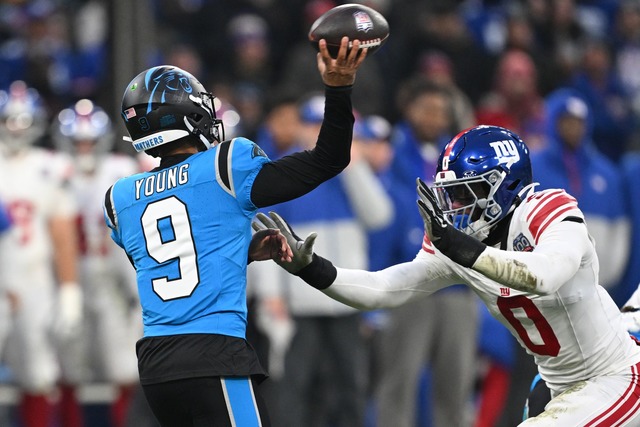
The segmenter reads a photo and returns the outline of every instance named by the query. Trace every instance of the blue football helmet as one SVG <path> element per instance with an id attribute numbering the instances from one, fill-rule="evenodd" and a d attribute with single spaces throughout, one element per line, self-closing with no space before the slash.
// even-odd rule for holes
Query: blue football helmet
<path id="1" fill-rule="evenodd" d="M 125 91 L 122 102 L 121 113 L 130 137 L 125 139 L 129 140 L 137 152 L 145 151 L 155 156 L 153 148 L 179 140 L 192 135 L 200 142 L 199 149 L 206 150 L 224 139 L 224 130 L 221 119 L 217 118 L 214 106 L 214 96 L 205 90 L 204 86 L 191 74 L 175 66 L 165 65 L 151 68 L 142 72 L 131 81 Z"/>
<path id="2" fill-rule="evenodd" d="M 439 204 L 448 222 L 458 229 L 481 240 L 487 236 L 492 226 L 514 210 L 518 199 L 523 197 L 525 192 L 532 188 L 532 171 L 528 148 L 518 135 L 503 127 L 482 125 L 465 130 L 452 139 L 443 150 L 439 158 L 434 183 Z"/>

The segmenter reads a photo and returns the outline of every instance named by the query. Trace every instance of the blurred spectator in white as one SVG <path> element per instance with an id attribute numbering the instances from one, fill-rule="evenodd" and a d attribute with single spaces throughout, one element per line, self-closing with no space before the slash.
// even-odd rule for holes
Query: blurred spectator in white
<path id="1" fill-rule="evenodd" d="M 260 299 L 257 316 L 258 325 L 280 351 L 270 351 L 269 371 L 279 382 L 272 416 L 274 425 L 282 426 L 353 427 L 363 426 L 364 421 L 367 378 L 367 347 L 361 331 L 361 318 L 357 311 L 332 299 L 301 282 L 299 278 L 289 275 L 273 263 L 252 263 L 250 267 L 249 281 L 258 274 L 261 286 L 254 288 Z M 356 268 L 367 268 L 368 248 L 367 231 L 386 226 L 393 214 L 392 202 L 369 165 L 357 152 L 359 145 L 353 147 L 351 164 L 337 177 L 321 185 L 312 192 L 294 201 L 274 206 L 273 210 L 286 213 L 287 219 L 296 230 L 305 233 L 310 231 L 323 232 L 325 237 L 316 242 L 317 251 L 336 254 L 343 262 Z M 301 106 L 302 127 L 297 148 L 313 146 L 322 120 L 324 105 L 323 96 L 310 96 Z"/>
<path id="2" fill-rule="evenodd" d="M 63 348 L 80 332 L 82 317 L 82 293 L 77 276 L 77 236 L 75 223 L 76 205 L 68 186 L 72 169 L 70 158 L 33 146 L 45 132 L 48 118 L 36 91 L 19 80 L 10 85 L 9 91 L 0 91 L 0 196 L 7 204 L 14 226 L 10 233 L 11 246 L 5 266 L 8 286 L 16 295 L 13 313 L 13 325 L 8 345 L 8 362 L 20 392 L 20 419 L 24 427 L 49 427 L 55 418 L 54 403 L 56 388 L 60 379 L 60 362 L 53 342 Z M 75 397 L 75 388 L 70 384 L 62 384 L 60 388 L 60 419 L 64 426 L 76 427 L 81 425 L 81 413 Z"/>
<path id="3" fill-rule="evenodd" d="M 69 154 L 73 159 L 75 171 L 70 183 L 78 208 L 78 231 L 80 239 L 80 283 L 83 288 L 84 317 L 82 333 L 77 335 L 78 347 L 70 346 L 69 350 L 77 352 L 62 359 L 63 375 L 79 384 L 105 382 L 114 385 L 116 389 L 114 401 L 111 406 L 111 426 L 123 427 L 131 395 L 138 381 L 137 360 L 135 350 L 136 341 L 142 336 L 135 270 L 123 252 L 116 247 L 104 225 L 103 195 L 116 179 L 138 172 L 138 165 L 130 156 L 113 153 L 114 141 L 111 120 L 104 110 L 88 99 L 81 99 L 72 106 L 60 111 L 53 123 L 52 132 L 55 144 L 59 151 Z"/>

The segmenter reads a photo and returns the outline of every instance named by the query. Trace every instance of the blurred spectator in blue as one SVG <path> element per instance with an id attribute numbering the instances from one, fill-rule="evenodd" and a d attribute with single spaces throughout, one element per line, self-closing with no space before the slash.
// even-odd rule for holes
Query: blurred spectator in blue
<path id="1" fill-rule="evenodd" d="M 225 93 L 225 89 L 221 90 L 221 86 L 227 86 L 227 98 L 235 107 L 242 116 L 245 135 L 255 139 L 255 133 L 263 117 L 265 97 L 274 79 L 274 66 L 271 54 L 270 28 L 266 20 L 257 14 L 253 13 L 242 13 L 232 18 L 226 26 L 230 50 L 228 60 L 223 67 L 216 70 L 213 75 L 215 93 Z"/>
<path id="2" fill-rule="evenodd" d="M 636 290 L 640 281 L 640 187 L 638 184 L 638 178 L 640 175 L 640 151 L 633 151 L 625 154 L 621 160 L 621 165 L 624 176 L 626 194 L 625 192 L 626 208 L 629 213 L 632 226 L 630 239 L 631 245 L 629 257 L 621 284 L 612 294 L 616 302 L 620 305 L 627 301 Z"/>
<path id="3" fill-rule="evenodd" d="M 634 118 L 631 108 L 629 95 L 619 78 L 613 65 L 610 47 L 604 39 L 590 39 L 585 41 L 580 66 L 571 80 L 570 85 L 579 91 L 585 99 L 592 113 L 592 138 L 596 146 L 602 153 L 613 161 L 617 162 L 628 147 L 631 135 L 634 129 Z"/>
<path id="4" fill-rule="evenodd" d="M 494 125 L 504 127 L 512 130 L 522 137 L 532 151 L 540 149 L 544 143 L 544 102 L 537 85 L 537 70 L 531 58 L 526 52 L 518 50 L 508 50 L 501 55 L 493 80 L 493 88 L 482 97 L 476 108 L 476 118 L 479 124 Z"/>
<path id="5" fill-rule="evenodd" d="M 394 157 L 390 166 L 390 172 L 399 185 L 415 194 L 415 177 L 432 177 L 435 171 L 436 162 L 441 150 L 452 136 L 450 127 L 452 119 L 451 101 L 446 89 L 421 77 L 406 81 L 398 93 L 397 100 L 398 107 L 401 111 L 402 117 L 394 126 L 391 141 L 394 152 Z M 421 245 L 422 237 L 422 232 L 418 241 Z"/>
<path id="6" fill-rule="evenodd" d="M 536 40 L 547 54 L 547 59 L 557 64 L 559 73 L 558 82 L 563 82 L 571 76 L 578 65 L 581 51 L 581 40 L 588 35 L 587 30 L 579 19 L 576 9 L 576 2 L 572 0 L 543 1 L 535 0 L 528 2 L 528 12 L 531 17 Z"/>
<path id="7" fill-rule="evenodd" d="M 2 5 L 2 12 L 7 14 L 21 24 L 13 27 L 9 38 L 0 47 L 0 88 L 6 89 L 13 80 L 23 80 L 39 91 L 52 111 L 58 110 L 80 97 L 95 97 L 99 92 L 106 68 L 106 35 L 107 31 L 104 5 L 94 2 L 89 2 L 76 9 L 58 7 L 54 1 L 40 0 L 32 2 L 14 2 Z"/>
<path id="8" fill-rule="evenodd" d="M 380 332 L 379 364 L 378 383 L 376 392 L 377 426 L 411 427 L 415 425 L 417 415 L 436 426 L 463 426 L 467 420 L 464 409 L 472 397 L 475 378 L 477 321 L 477 297 L 464 286 L 448 288 L 420 301 L 388 311 L 388 323 Z M 413 259 L 421 247 L 424 234 L 422 220 L 415 208 L 415 177 L 433 178 L 440 150 L 451 137 L 452 110 L 450 97 L 444 88 L 423 79 L 407 81 L 398 95 L 398 105 L 402 110 L 402 119 L 395 127 L 391 139 L 394 156 L 387 174 L 394 198 L 396 215 L 392 226 L 379 233 L 371 242 L 385 242 L 375 246 L 381 252 L 371 259 L 381 267 Z M 421 380 L 425 368 L 430 369 L 431 395 L 424 396 L 419 392 L 422 388 Z M 384 253 L 388 259 L 381 259 Z"/>
<path id="9" fill-rule="evenodd" d="M 638 127 L 637 117 L 640 116 L 640 73 L 637 72 L 640 61 L 640 1 L 636 0 L 624 0 L 620 2 L 613 33 L 615 57 L 614 62 L 617 75 L 626 91 L 629 97 L 629 101 L 633 112 L 636 117 L 636 123 L 633 135 L 627 149 L 634 150 L 640 149 L 640 130 Z"/>
<path id="10" fill-rule="evenodd" d="M 299 142 L 297 137 L 300 124 L 300 119 L 298 99 L 295 95 L 281 92 L 274 92 L 272 96 L 268 96 L 266 102 L 266 114 L 257 132 L 255 142 L 262 148 L 269 158 L 276 159 L 291 151 Z"/>
<path id="11" fill-rule="evenodd" d="M 595 118 L 594 113 L 579 92 L 565 88 L 554 92 L 546 99 L 548 147 L 540 153 L 534 153 L 531 158 L 535 181 L 540 183 L 540 189 L 557 188 L 564 189 L 575 197 L 585 215 L 591 235 L 595 241 L 600 267 L 599 284 L 610 290 L 619 283 L 629 253 L 630 239 L 630 222 L 625 207 L 622 176 L 617 166 L 609 159 L 599 152 L 592 138 Z"/>
<path id="12" fill-rule="evenodd" d="M 255 286 L 255 291 L 262 300 L 258 305 L 257 323 L 272 342 L 282 346 L 282 341 L 289 338 L 284 355 L 270 352 L 269 369 L 274 379 L 278 379 L 277 401 L 272 412 L 273 424 L 279 426 L 356 427 L 364 425 L 364 417 L 368 368 L 366 342 L 361 330 L 361 314 L 354 309 L 329 298 L 317 290 L 303 284 L 298 277 L 290 275 L 273 263 L 264 263 L 264 267 L 251 265 L 249 280 L 259 274 L 261 286 Z M 324 236 L 316 241 L 316 247 L 319 252 L 336 254 L 342 261 L 353 268 L 368 268 L 368 248 L 367 231 L 387 226 L 393 216 L 393 205 L 384 188 L 378 181 L 374 172 L 359 152 L 360 143 L 354 143 L 349 167 L 337 177 L 321 185 L 312 192 L 294 201 L 274 206 L 273 210 L 287 215 L 287 220 L 298 233 L 320 232 Z M 324 96 L 312 95 L 300 105 L 301 125 L 297 149 L 313 147 L 323 118 Z M 289 315 L 293 325 L 287 326 L 281 318 Z M 358 129 L 354 129 L 354 141 L 358 140 Z"/>
<path id="13" fill-rule="evenodd" d="M 461 12 L 459 2 L 446 1 L 405 1 L 403 6 L 396 6 L 389 18 L 397 24 L 392 26 L 391 34 L 387 43 L 388 59 L 387 66 L 394 69 L 384 74 L 388 77 L 386 84 L 394 85 L 394 90 L 416 70 L 421 52 L 438 51 L 446 54 L 452 64 L 455 81 L 475 105 L 481 95 L 489 89 L 495 63 L 495 58 L 485 50 L 472 36 Z"/>
<path id="14" fill-rule="evenodd" d="M 475 126 L 476 122 L 474 107 L 470 100 L 457 84 L 453 72 L 453 65 L 450 59 L 445 53 L 437 51 L 430 51 L 422 54 L 415 74 L 423 76 L 426 80 L 430 81 L 444 88 L 448 93 L 451 101 L 452 115 L 453 113 L 450 133 L 455 134 L 457 130 L 464 129 Z"/>

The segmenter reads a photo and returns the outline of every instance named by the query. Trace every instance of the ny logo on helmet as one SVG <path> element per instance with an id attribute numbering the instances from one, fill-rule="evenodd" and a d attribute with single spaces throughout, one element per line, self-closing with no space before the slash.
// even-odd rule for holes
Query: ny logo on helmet
<path id="1" fill-rule="evenodd" d="M 520 156 L 514 141 L 510 140 L 501 140 L 499 141 L 491 142 L 489 145 L 493 148 L 500 164 L 505 164 L 507 168 L 511 168 L 509 167 L 520 160 Z"/>

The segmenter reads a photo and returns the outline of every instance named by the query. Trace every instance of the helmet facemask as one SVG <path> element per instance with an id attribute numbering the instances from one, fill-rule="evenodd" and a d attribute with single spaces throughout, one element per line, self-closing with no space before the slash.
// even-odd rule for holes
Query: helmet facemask
<path id="1" fill-rule="evenodd" d="M 457 179 L 453 171 L 445 171 L 437 173 L 434 186 L 440 207 L 443 211 L 447 222 L 464 233 L 482 240 L 487 237 L 492 226 L 504 216 L 502 208 L 495 197 L 506 176 L 504 171 L 492 170 L 480 175 Z"/>
<path id="2" fill-rule="evenodd" d="M 200 92 L 198 97 L 191 95 L 188 98 L 207 112 L 208 116 L 196 113 L 195 112 L 185 116 L 184 119 L 185 124 L 191 133 L 198 136 L 206 149 L 214 146 L 225 139 L 224 126 L 221 119 L 217 118 L 216 111 L 214 107 L 214 101 L 218 99 L 209 92 Z"/>

